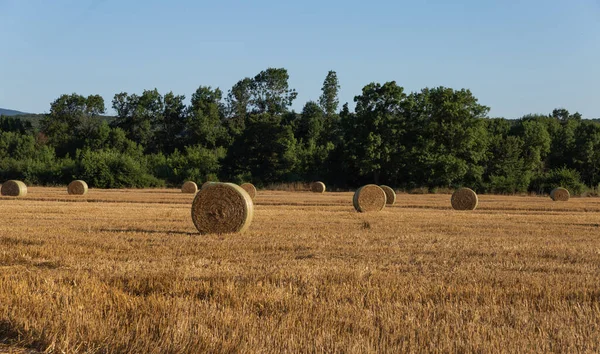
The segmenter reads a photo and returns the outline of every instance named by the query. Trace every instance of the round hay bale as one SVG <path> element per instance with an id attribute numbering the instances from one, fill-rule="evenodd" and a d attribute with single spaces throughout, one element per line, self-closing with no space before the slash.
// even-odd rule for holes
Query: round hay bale
<path id="1" fill-rule="evenodd" d="M 562 187 L 558 187 L 558 188 L 553 189 L 550 194 L 551 199 L 554 201 L 568 201 L 570 198 L 570 194 L 568 190 Z"/>
<path id="2" fill-rule="evenodd" d="M 209 185 L 216 183 L 217 183 L 219 182 L 207 181 L 203 183 L 200 189 L 202 189 Z"/>
<path id="3" fill-rule="evenodd" d="M 380 185 L 380 188 L 385 192 L 386 196 L 386 203 L 387 205 L 391 205 L 395 204 L 396 198 L 396 193 L 391 187 L 384 185 Z"/>
<path id="4" fill-rule="evenodd" d="M 6 196 L 14 196 L 21 197 L 26 196 L 27 192 L 27 187 L 22 181 L 14 180 L 10 180 L 4 183 L 3 182 L 0 192 L 1 195 Z"/>
<path id="5" fill-rule="evenodd" d="M 198 192 L 193 201 L 191 210 L 191 214 L 194 225 L 201 234 L 215 234 L 236 233 L 245 231 L 251 223 L 253 216 L 253 203 L 251 198 L 246 191 L 239 186 L 231 183 L 211 183 Z"/>
<path id="6" fill-rule="evenodd" d="M 311 191 L 315 193 L 324 193 L 326 189 L 326 185 L 322 182 L 318 181 L 317 182 L 313 182 L 310 187 L 311 187 Z"/>
<path id="7" fill-rule="evenodd" d="M 257 192 L 257 190 L 256 188 L 253 184 L 249 183 L 243 183 L 243 184 L 239 186 L 246 191 L 252 199 L 253 201 L 256 196 Z"/>
<path id="8" fill-rule="evenodd" d="M 68 186 L 67 190 L 69 195 L 83 195 L 87 194 L 88 190 L 88 186 L 86 182 L 82 180 L 73 180 Z"/>
<path id="9" fill-rule="evenodd" d="M 374 184 L 370 184 L 362 187 L 357 190 L 354 195 L 353 200 L 353 204 L 355 209 L 359 212 L 368 212 L 381 211 L 385 207 L 386 203 L 386 194 L 383 189 L 378 186 Z"/>
<path id="10" fill-rule="evenodd" d="M 193 194 L 197 192 L 198 190 L 197 184 L 195 182 L 191 181 L 186 181 L 183 185 L 181 189 L 182 193 L 188 193 Z"/>
<path id="11" fill-rule="evenodd" d="M 474 191 L 469 188 L 458 188 L 453 194 L 451 198 L 451 204 L 454 210 L 473 210 L 477 208 L 478 202 L 478 196 Z"/>

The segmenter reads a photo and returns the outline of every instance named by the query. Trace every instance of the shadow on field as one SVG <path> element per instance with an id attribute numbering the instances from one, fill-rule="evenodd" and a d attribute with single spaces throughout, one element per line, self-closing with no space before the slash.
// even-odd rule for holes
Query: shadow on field
<path id="1" fill-rule="evenodd" d="M 27 331 L 22 326 L 16 326 L 5 320 L 0 320 L 0 344 L 4 344 L 8 345 L 10 349 L 9 353 L 38 353 L 48 347 L 48 343 L 43 340 L 32 338 L 39 338 L 38 333 Z M 20 351 L 13 349 L 13 345 L 27 350 Z M 25 338 L 31 338 L 30 340 L 26 340 Z"/>
<path id="2" fill-rule="evenodd" d="M 102 228 L 97 231 L 104 232 L 108 232 L 131 233 L 137 233 L 156 234 L 179 235 L 193 236 L 198 235 L 198 233 L 181 231 L 161 230 L 151 230 L 136 228 Z"/>

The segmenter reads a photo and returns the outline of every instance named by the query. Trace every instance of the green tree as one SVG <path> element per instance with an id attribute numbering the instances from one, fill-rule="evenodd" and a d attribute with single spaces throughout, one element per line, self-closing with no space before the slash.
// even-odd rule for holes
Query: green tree
<path id="1" fill-rule="evenodd" d="M 200 86 L 192 96 L 191 103 L 189 109 L 186 132 L 186 139 L 187 145 L 199 145 L 209 149 L 213 149 L 220 146 L 225 146 L 229 144 L 229 138 L 227 129 L 223 124 L 224 118 L 223 109 L 221 104 L 222 94 L 221 90 L 217 88 L 213 90 L 210 86 Z"/>
<path id="2" fill-rule="evenodd" d="M 405 132 L 404 102 L 406 98 L 403 88 L 392 81 L 384 84 L 374 83 L 365 86 L 362 90 L 362 94 L 355 97 L 356 107 L 354 115 L 345 115 L 344 130 L 344 142 L 350 166 L 354 167 L 360 175 L 375 183 L 380 183 L 380 177 L 383 173 L 387 181 L 390 176 L 394 175 L 401 166 L 402 162 L 400 157 L 404 150 L 402 143 L 402 138 Z"/>
<path id="3" fill-rule="evenodd" d="M 74 154 L 75 150 L 83 146 L 84 138 L 100 124 L 99 115 L 105 112 L 104 101 L 101 96 L 93 95 L 86 97 L 77 94 L 65 95 L 61 96 L 51 103 L 50 113 L 44 116 L 40 123 L 41 131 L 45 134 L 48 139 L 49 144 L 55 148 L 58 155 L 63 156 L 67 154 Z"/>
<path id="4" fill-rule="evenodd" d="M 152 151 L 158 150 L 158 147 L 150 145 L 152 141 L 155 128 L 159 123 L 163 121 L 164 105 L 163 99 L 157 89 L 152 90 L 144 90 L 141 96 L 135 94 L 129 95 L 124 92 L 115 95 L 112 102 L 112 106 L 118 115 L 112 123 L 113 127 L 118 127 L 122 129 L 126 132 L 128 138 Z"/>
<path id="5" fill-rule="evenodd" d="M 573 167 L 580 172 L 583 181 L 590 187 L 597 187 L 600 183 L 600 124 L 588 121 L 580 123 L 575 132 L 575 141 L 573 151 Z"/>
<path id="6" fill-rule="evenodd" d="M 164 96 L 164 110 L 162 115 L 156 115 L 156 121 L 154 127 L 153 142 L 154 152 L 160 152 L 168 154 L 172 153 L 175 149 L 179 149 L 183 148 L 184 142 L 183 136 L 187 117 L 187 108 L 184 103 L 185 95 L 176 95 L 171 91 Z"/>
<path id="7" fill-rule="evenodd" d="M 0 115 L 0 131 L 9 132 L 17 132 L 21 134 L 32 134 L 33 130 L 32 124 L 28 121 L 21 120 L 17 117 L 13 117 Z"/>
<path id="8" fill-rule="evenodd" d="M 418 93 L 411 94 L 409 98 L 410 105 L 407 123 L 408 129 L 406 142 L 409 147 L 410 164 L 412 168 L 408 180 L 414 185 L 424 184 L 431 188 L 436 187 L 448 187 L 466 184 L 473 186 L 481 185 L 484 170 L 482 166 L 486 157 L 487 143 L 487 135 L 483 120 L 487 115 L 489 108 L 480 104 L 470 91 L 465 89 L 459 90 L 441 87 L 431 89 L 427 88 Z"/>
<path id="9" fill-rule="evenodd" d="M 235 135 L 240 135 L 245 128 L 246 117 L 249 111 L 249 106 L 251 97 L 250 88 L 252 84 L 252 78 L 244 78 L 236 83 L 230 90 L 227 97 L 227 120 L 230 131 Z"/>
<path id="10" fill-rule="evenodd" d="M 329 71 L 323 83 L 322 90 L 322 94 L 319 99 L 319 104 L 321 108 L 327 117 L 331 117 L 335 115 L 339 105 L 338 95 L 340 87 L 336 72 L 334 71 Z"/>
<path id="11" fill-rule="evenodd" d="M 288 83 L 289 75 L 286 69 L 282 68 L 269 68 L 262 71 L 253 78 L 249 86 L 250 94 L 249 104 L 251 105 L 253 113 L 258 114 L 268 113 L 272 115 L 285 113 L 292 104 L 297 96 L 295 89 L 290 89 Z"/>
<path id="12" fill-rule="evenodd" d="M 298 161 L 296 140 L 291 126 L 282 124 L 280 118 L 266 114 L 255 116 L 249 120 L 243 133 L 233 143 L 229 149 L 225 162 L 227 179 L 239 181 L 251 178 L 253 182 L 259 185 L 263 184 L 286 181 L 290 179 Z"/>

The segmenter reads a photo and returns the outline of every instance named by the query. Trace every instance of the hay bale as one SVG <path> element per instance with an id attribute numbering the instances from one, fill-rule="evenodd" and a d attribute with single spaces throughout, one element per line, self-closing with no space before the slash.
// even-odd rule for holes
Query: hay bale
<path id="1" fill-rule="evenodd" d="M 219 182 L 207 181 L 203 183 L 200 189 L 202 189 L 209 185 L 216 183 L 217 183 Z"/>
<path id="2" fill-rule="evenodd" d="M 380 188 L 385 192 L 386 196 L 386 203 L 387 205 L 391 205 L 395 204 L 396 198 L 396 193 L 391 187 L 384 185 L 380 185 Z"/>
<path id="3" fill-rule="evenodd" d="M 253 184 L 249 183 L 243 183 L 243 184 L 239 186 L 246 191 L 252 199 L 253 201 L 256 196 L 257 192 L 257 190 L 256 188 Z"/>
<path id="4" fill-rule="evenodd" d="M 383 189 L 378 186 L 374 184 L 370 184 L 362 187 L 357 190 L 354 195 L 353 200 L 353 204 L 355 209 L 359 212 L 368 212 L 381 211 L 385 207 L 386 203 L 386 194 Z"/>
<path id="5" fill-rule="evenodd" d="M 568 201 L 570 198 L 570 194 L 568 190 L 562 187 L 558 187 L 558 188 L 553 189 L 550 194 L 551 199 L 554 201 Z"/>
<path id="6" fill-rule="evenodd" d="M 478 196 L 474 191 L 469 188 L 458 188 L 453 194 L 451 198 L 451 204 L 454 210 L 473 210 L 477 208 L 478 202 Z"/>
<path id="7" fill-rule="evenodd" d="M 193 223 L 201 234 L 209 234 L 213 233 L 218 234 L 244 232 L 249 226 L 253 217 L 253 203 L 251 198 L 246 191 L 239 186 L 231 183 L 211 183 L 199 191 L 193 201 L 191 211 Z"/>
<path id="8" fill-rule="evenodd" d="M 27 192 L 27 187 L 22 181 L 14 180 L 10 180 L 4 183 L 3 182 L 0 192 L 1 195 L 6 196 L 14 196 L 21 197 L 26 196 Z"/>
<path id="9" fill-rule="evenodd" d="M 74 180 L 69 185 L 68 184 L 67 191 L 69 195 L 83 195 L 87 194 L 88 190 L 88 186 L 86 182 L 82 180 Z"/>
<path id="10" fill-rule="evenodd" d="M 326 189 L 326 185 L 322 182 L 318 181 L 317 182 L 313 182 L 310 187 L 312 192 L 317 193 L 324 193 Z"/>
<path id="11" fill-rule="evenodd" d="M 188 193 L 193 194 L 197 192 L 198 190 L 197 184 L 195 182 L 191 181 L 186 181 L 183 185 L 181 189 L 182 193 Z"/>

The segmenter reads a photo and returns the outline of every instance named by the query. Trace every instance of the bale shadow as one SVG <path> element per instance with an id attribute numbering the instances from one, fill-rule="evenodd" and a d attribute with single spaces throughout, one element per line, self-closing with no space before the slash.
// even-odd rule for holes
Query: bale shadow
<path id="1" fill-rule="evenodd" d="M 12 346 L 16 346 L 28 349 L 30 353 L 41 353 L 48 347 L 49 343 L 46 338 L 41 339 L 32 339 L 34 338 L 41 338 L 38 332 L 32 329 L 26 330 L 24 327 L 15 325 L 6 320 L 0 320 L 0 343 Z M 33 338 L 30 340 L 24 341 L 23 337 Z"/>
<path id="2" fill-rule="evenodd" d="M 150 230 L 138 228 L 101 228 L 96 231 L 103 232 L 108 232 L 131 233 L 136 233 L 159 234 L 178 235 L 195 236 L 199 233 L 182 231 L 160 230 Z"/>

